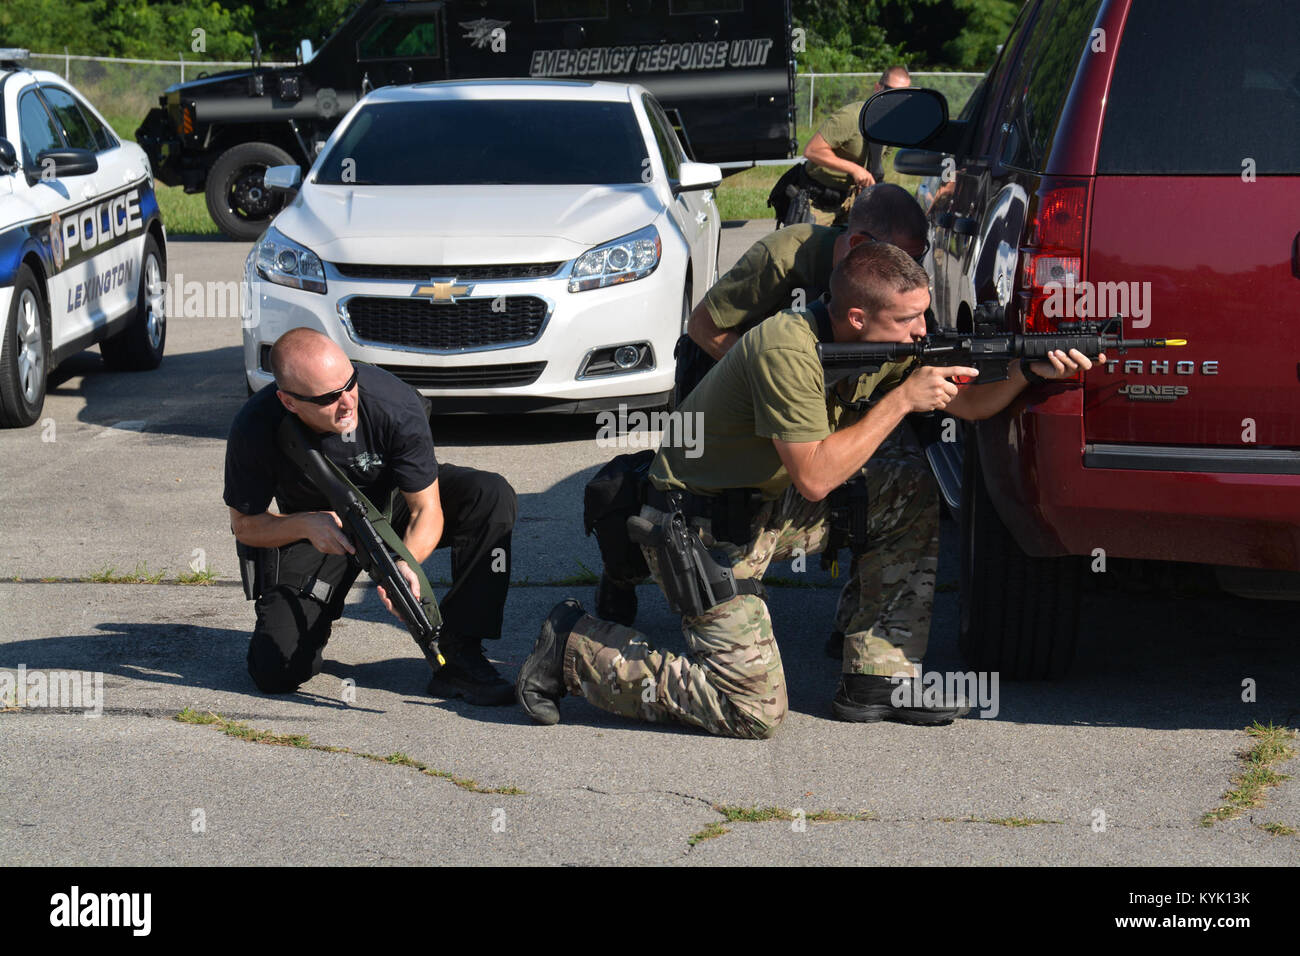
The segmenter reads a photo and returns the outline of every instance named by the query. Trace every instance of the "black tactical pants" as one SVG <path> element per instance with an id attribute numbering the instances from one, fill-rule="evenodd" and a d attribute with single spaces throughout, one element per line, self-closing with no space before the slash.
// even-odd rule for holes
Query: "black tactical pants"
<path id="1" fill-rule="evenodd" d="M 440 463 L 437 477 L 445 526 L 437 549 L 451 547 L 452 586 L 439 603 L 445 633 L 481 640 L 499 638 L 510 577 L 511 534 L 516 515 L 516 496 L 510 484 L 498 474 Z M 347 555 L 325 555 L 304 540 L 278 548 L 279 576 L 298 582 L 296 586 L 266 583 L 256 605 L 257 623 L 248 649 L 248 670 L 258 688 L 267 693 L 290 693 L 320 671 L 331 624 L 341 616 L 347 592 L 360 571 Z M 391 524 L 398 535 L 404 535 L 410 516 L 403 496 L 395 494 Z"/>

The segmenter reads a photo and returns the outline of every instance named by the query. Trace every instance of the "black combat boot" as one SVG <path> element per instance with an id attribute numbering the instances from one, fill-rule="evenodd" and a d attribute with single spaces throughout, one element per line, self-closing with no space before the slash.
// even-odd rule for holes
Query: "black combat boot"
<path id="1" fill-rule="evenodd" d="M 618 623 L 629 627 L 634 624 L 638 605 L 635 585 L 623 585 L 616 582 L 603 571 L 596 591 L 595 616 L 603 620 Z"/>
<path id="2" fill-rule="evenodd" d="M 831 704 L 834 715 L 840 720 L 856 722 L 873 722 L 884 720 L 921 725 L 937 725 L 950 723 L 953 719 L 969 714 L 970 706 L 966 700 L 944 701 L 936 706 L 925 706 L 921 701 L 921 687 L 919 679 L 909 678 L 899 681 L 886 676 L 845 674 Z"/>
<path id="3" fill-rule="evenodd" d="M 440 640 L 440 647 L 447 663 L 433 675 L 427 688 L 429 695 L 445 698 L 460 698 L 475 706 L 502 706 L 510 703 L 514 696 L 511 684 L 503 678 L 486 658 L 479 640 L 449 633 Z"/>
<path id="4" fill-rule="evenodd" d="M 519 703 L 532 719 L 542 724 L 553 725 L 559 722 L 558 700 L 565 695 L 563 672 L 564 651 L 570 632 L 585 612 L 577 600 L 567 599 L 553 609 L 542 627 L 532 652 L 520 668 L 515 690 Z"/>

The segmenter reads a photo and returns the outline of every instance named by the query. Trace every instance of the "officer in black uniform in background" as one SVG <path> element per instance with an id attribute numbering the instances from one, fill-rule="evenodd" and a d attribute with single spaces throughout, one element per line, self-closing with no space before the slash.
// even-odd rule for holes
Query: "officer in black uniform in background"
<path id="1" fill-rule="evenodd" d="M 349 556 L 354 550 L 322 493 L 310 484 L 278 446 L 277 429 L 284 416 L 294 414 L 319 441 L 319 449 L 382 511 L 392 502 L 391 523 L 413 556 L 422 563 L 437 547 L 451 547 L 453 585 L 439 604 L 444 626 L 441 647 L 447 663 L 431 680 L 428 692 L 439 697 L 461 697 L 476 705 L 505 705 L 513 699 L 513 689 L 485 658 L 480 641 L 499 638 L 510 575 L 511 534 L 516 515 L 516 495 L 506 479 L 492 473 L 437 462 L 424 401 L 412 388 L 379 367 L 352 363 L 336 344 L 314 329 L 298 328 L 283 334 L 272 347 L 271 362 L 276 381 L 250 398 L 234 419 L 227 444 L 224 497 L 238 542 L 259 550 L 257 620 L 248 651 L 248 669 L 258 687 L 266 693 L 290 693 L 321 670 L 323 649 L 359 568 Z M 419 583 L 409 566 L 397 562 L 418 598 Z M 392 605 L 380 588 L 381 598 L 391 612 Z M 273 497 L 279 513 L 267 511 Z"/>

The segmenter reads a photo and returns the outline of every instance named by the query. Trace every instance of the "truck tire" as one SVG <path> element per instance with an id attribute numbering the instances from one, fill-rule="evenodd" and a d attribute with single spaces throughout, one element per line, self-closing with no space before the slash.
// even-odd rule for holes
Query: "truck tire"
<path id="1" fill-rule="evenodd" d="M 1041 558 L 1028 556 L 1016 542 L 998 514 L 989 495 L 979 460 L 977 439 L 973 429 L 968 429 L 964 441 L 961 523 L 961 558 L 959 647 L 968 665 L 978 671 L 996 671 L 1008 679 L 1053 679 L 1063 677 L 1072 663 L 1077 639 L 1082 564 L 1076 556 Z"/>
<path id="2" fill-rule="evenodd" d="M 50 319 L 40 284 L 30 266 L 23 262 L 17 270 L 9 314 L 5 316 L 0 339 L 0 427 L 27 427 L 37 420 L 43 407 L 52 353 Z"/>
<path id="3" fill-rule="evenodd" d="M 136 307 L 125 328 L 100 343 L 100 350 L 106 367 L 115 371 L 142 371 L 156 369 L 161 363 L 165 347 L 166 329 L 165 305 L 162 298 L 164 265 L 156 240 L 150 235 L 146 235 L 142 257 Z"/>
<path id="4" fill-rule="evenodd" d="M 268 167 L 282 165 L 294 165 L 295 159 L 279 147 L 263 142 L 237 144 L 221 154 L 209 171 L 205 191 L 206 204 L 213 221 L 230 238 L 242 241 L 251 241 L 259 237 L 284 203 L 283 197 L 268 190 L 263 183 L 263 175 Z"/>

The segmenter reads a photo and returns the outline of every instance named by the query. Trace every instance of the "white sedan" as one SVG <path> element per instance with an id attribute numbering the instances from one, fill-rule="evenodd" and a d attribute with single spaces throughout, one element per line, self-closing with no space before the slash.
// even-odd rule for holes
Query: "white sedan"
<path id="1" fill-rule="evenodd" d="M 483 80 L 377 89 L 357 104 L 339 125 L 304 178 L 296 166 L 268 169 L 267 186 L 297 193 L 252 249 L 245 271 L 252 295 L 244 326 L 244 359 L 249 390 L 270 384 L 269 346 L 286 330 L 304 325 L 325 332 L 353 358 L 384 367 L 432 398 L 435 411 L 593 411 L 667 404 L 674 379 L 673 348 L 693 304 L 715 278 L 720 224 L 712 190 L 722 179 L 718 167 L 690 162 L 655 97 L 638 85 L 554 80 Z"/>

